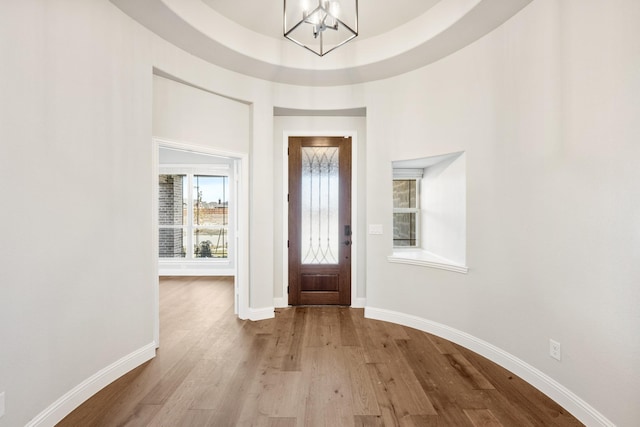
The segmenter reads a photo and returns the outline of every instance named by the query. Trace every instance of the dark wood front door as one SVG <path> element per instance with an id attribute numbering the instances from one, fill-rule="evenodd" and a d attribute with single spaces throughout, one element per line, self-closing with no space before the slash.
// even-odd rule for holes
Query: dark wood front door
<path id="1" fill-rule="evenodd" d="M 351 137 L 289 137 L 289 250 L 289 305 L 351 305 Z"/>

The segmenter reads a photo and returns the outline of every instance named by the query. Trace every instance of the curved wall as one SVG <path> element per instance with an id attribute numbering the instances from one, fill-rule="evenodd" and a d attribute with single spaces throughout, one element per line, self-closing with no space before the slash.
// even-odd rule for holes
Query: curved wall
<path id="1" fill-rule="evenodd" d="M 281 200 L 277 201 L 273 107 L 326 110 L 366 107 L 366 204 L 363 222 L 384 225 L 385 234 L 366 237 L 366 292 L 368 309 L 433 322 L 477 339 L 543 373 L 619 426 L 639 424 L 640 411 L 635 398 L 640 395 L 639 280 L 640 236 L 640 194 L 637 190 L 640 125 L 639 29 L 640 4 L 633 0 L 536 0 L 507 23 L 461 51 L 427 67 L 402 76 L 357 86 L 316 88 L 276 84 L 232 73 L 189 55 L 140 26 L 106 0 L 71 5 L 52 0 L 45 5 L 22 2 L 1 5 L 0 45 L 2 98 L 1 154 L 3 183 L 29 171 L 19 187 L 2 186 L 2 197 L 21 207 L 53 177 L 76 184 L 74 193 L 55 186 L 45 195 L 52 221 L 66 226 L 87 225 L 76 234 L 56 232 L 57 252 L 39 262 L 42 270 L 34 269 L 29 237 L 35 237 L 34 215 L 10 215 L 5 256 L 0 278 L 1 328 L 0 391 L 6 391 L 6 413 L 0 425 L 49 425 L 102 383 L 93 380 L 117 375 L 120 360 L 130 360 L 153 344 L 154 253 L 142 242 L 151 241 L 152 169 L 151 125 L 153 68 L 193 85 L 250 104 L 251 207 L 264 213 L 250 218 L 250 308 L 258 310 L 274 306 L 275 257 L 262 249 L 274 243 L 273 224 L 282 217 Z M 467 275 L 386 262 L 391 251 L 391 161 L 465 150 L 467 154 Z M 66 253 L 101 236 L 104 256 L 79 259 Z M 548 357 L 548 338 L 562 342 L 562 363 Z M 83 222 L 89 213 L 98 216 L 102 232 Z M 610 423 L 596 412 L 589 422 L 596 426 Z M 71 218 L 64 212 L 67 205 L 78 206 Z"/>
<path id="2" fill-rule="evenodd" d="M 3 205 L 0 226 L 3 241 L 0 258 L 0 389 L 5 398 L 0 426 L 51 425 L 93 393 L 155 354 L 153 301 L 155 277 L 150 215 L 152 195 L 151 107 L 152 79 L 149 40 L 108 2 L 37 1 L 0 3 L 0 190 Z"/>
<path id="3" fill-rule="evenodd" d="M 640 12 L 639 3 L 630 1 L 603 2 L 551 1 L 535 1 L 502 27 L 470 46 L 426 68 L 396 78 L 367 85 L 368 142 L 367 173 L 367 223 L 384 224 L 385 236 L 369 236 L 367 247 L 367 305 L 375 316 L 385 312 L 407 321 L 413 316 L 461 331 L 500 349 L 533 368 L 531 375 L 547 375 L 577 397 L 568 410 L 584 412 L 578 407 L 586 402 L 619 426 L 631 426 L 640 423 L 640 407 L 622 396 L 640 396 L 640 327 L 639 304 L 640 202 L 638 159 L 640 155 L 640 102 L 640 34 L 634 22 Z M 391 251 L 391 161 L 465 151 L 467 158 L 467 275 L 386 262 Z M 549 338 L 562 343 L 562 362 L 549 358 Z M 610 423 L 598 414 L 575 413 L 592 426 Z"/>

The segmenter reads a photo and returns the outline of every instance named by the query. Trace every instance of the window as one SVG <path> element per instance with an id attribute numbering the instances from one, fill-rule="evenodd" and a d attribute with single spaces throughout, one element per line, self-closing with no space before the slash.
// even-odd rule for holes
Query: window
<path id="1" fill-rule="evenodd" d="M 228 199 L 229 189 L 228 176 L 220 175 L 186 174 L 160 174 L 159 179 L 159 258 L 207 259 L 216 258 L 228 259 Z"/>
<path id="2" fill-rule="evenodd" d="M 416 178 L 411 179 L 404 178 L 393 180 L 393 243 L 394 247 L 419 247 L 420 243 L 419 239 L 420 235 L 420 180 Z"/>

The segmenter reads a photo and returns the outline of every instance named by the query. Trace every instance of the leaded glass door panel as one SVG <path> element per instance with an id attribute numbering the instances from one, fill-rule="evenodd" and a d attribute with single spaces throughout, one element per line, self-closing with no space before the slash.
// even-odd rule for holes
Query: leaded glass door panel
<path id="1" fill-rule="evenodd" d="M 351 138 L 335 137 L 289 137 L 289 303 L 295 305 L 335 304 L 350 305 L 351 293 Z"/>

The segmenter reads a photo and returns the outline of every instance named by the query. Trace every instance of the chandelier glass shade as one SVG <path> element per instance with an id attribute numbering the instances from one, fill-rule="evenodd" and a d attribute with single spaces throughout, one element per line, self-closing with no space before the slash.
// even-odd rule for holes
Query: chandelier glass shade
<path id="1" fill-rule="evenodd" d="M 284 0 L 284 37 L 318 55 L 323 56 L 354 38 L 358 35 L 358 0 Z"/>

